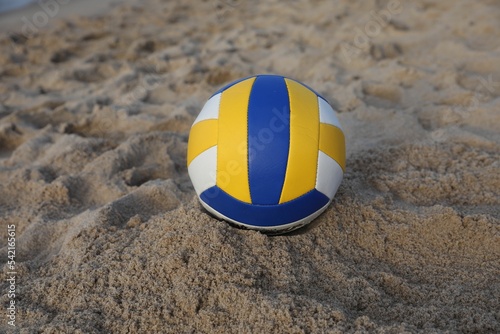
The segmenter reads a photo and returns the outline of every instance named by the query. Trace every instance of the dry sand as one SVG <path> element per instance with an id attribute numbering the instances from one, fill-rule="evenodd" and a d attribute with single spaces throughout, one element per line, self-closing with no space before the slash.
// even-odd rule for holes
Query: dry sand
<path id="1" fill-rule="evenodd" d="M 378 29 L 370 12 L 388 9 L 385 1 L 143 1 L 141 5 L 119 5 L 102 16 L 55 18 L 35 35 L 7 34 L 0 39 L 0 234 L 2 308 L 7 306 L 7 225 L 16 224 L 17 329 L 25 333 L 187 333 L 237 332 L 246 333 L 375 332 L 379 333 L 436 332 L 499 333 L 500 321 L 500 4 L 496 1 L 437 1 L 403 2 L 384 29 Z M 256 232 L 237 229 L 208 215 L 198 203 L 186 170 L 186 144 L 191 123 L 211 93 L 230 80 L 257 73 L 275 73 L 294 77 L 317 89 L 337 108 L 347 136 L 347 173 L 332 205 L 312 225 L 291 235 L 269 237 Z M 344 55 L 347 45 L 359 48 L 349 61 Z M 2 315 L 0 333 L 12 330 Z"/>

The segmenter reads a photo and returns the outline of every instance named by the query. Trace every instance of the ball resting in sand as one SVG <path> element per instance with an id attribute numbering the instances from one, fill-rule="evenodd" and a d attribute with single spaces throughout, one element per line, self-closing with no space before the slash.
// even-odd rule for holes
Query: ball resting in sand
<path id="1" fill-rule="evenodd" d="M 294 80 L 276 75 L 258 75 L 233 82 L 218 91 L 208 100 L 192 126 L 189 138 L 187 161 L 190 178 L 202 205 L 215 216 L 242 226 L 267 232 L 280 233 L 290 231 L 309 223 L 326 209 L 340 185 L 345 167 L 345 141 L 341 126 L 334 111 L 325 99 L 308 87 Z"/>

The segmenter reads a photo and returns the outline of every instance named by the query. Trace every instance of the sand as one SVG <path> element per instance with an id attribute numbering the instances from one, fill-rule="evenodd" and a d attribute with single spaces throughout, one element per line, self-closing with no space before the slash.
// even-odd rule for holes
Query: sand
<path id="1" fill-rule="evenodd" d="M 18 24 L 0 38 L 0 219 L 1 304 L 5 311 L 8 304 L 7 225 L 16 225 L 16 327 L 9 326 L 6 311 L 2 312 L 0 332 L 32 333 L 322 333 L 365 332 L 388 333 L 499 333 L 500 325 L 500 7 L 497 1 L 433 1 L 390 3 L 383 1 L 151 1 L 134 4 L 119 3 L 100 14 L 83 17 L 60 15 L 34 33 L 23 34 Z M 338 111 L 347 139 L 347 172 L 330 208 L 308 227 L 288 235 L 270 237 L 257 232 L 239 229 L 211 217 L 199 204 L 187 174 L 186 149 L 189 127 L 209 96 L 222 85 L 245 75 L 271 73 L 293 77 L 317 89 Z"/>

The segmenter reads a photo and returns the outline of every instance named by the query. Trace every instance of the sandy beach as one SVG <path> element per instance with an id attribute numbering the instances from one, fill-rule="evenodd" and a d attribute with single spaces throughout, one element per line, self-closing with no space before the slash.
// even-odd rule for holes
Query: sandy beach
<path id="1" fill-rule="evenodd" d="M 242 0 L 107 2 L 98 8 L 52 0 L 53 7 L 32 6 L 0 17 L 0 194 L 1 333 L 500 333 L 500 3 L 492 0 L 422 1 L 246 1 Z M 206 101 L 220 86 L 245 76 L 266 73 L 281 74 L 306 83 L 331 102 L 344 128 L 347 148 L 346 174 L 331 206 L 311 224 L 291 234 L 271 237 L 258 232 L 238 229 L 212 217 L 200 205 L 187 173 L 186 152 L 189 129 Z"/>

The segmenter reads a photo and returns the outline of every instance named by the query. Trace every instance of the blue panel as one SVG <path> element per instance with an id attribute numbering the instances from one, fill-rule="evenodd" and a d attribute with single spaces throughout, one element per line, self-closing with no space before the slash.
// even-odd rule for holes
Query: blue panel
<path id="1" fill-rule="evenodd" d="M 253 76 L 248 76 L 237 80 L 230 83 L 224 86 L 214 93 L 211 97 L 212 97 L 223 91 L 232 86 L 242 81 L 252 77 L 256 77 L 265 76 L 263 75 L 251 75 Z M 298 82 L 306 87 L 316 94 L 316 95 L 324 100 L 328 103 L 329 103 L 328 100 L 321 95 L 313 89 L 307 85 L 302 82 L 297 80 L 293 78 L 285 77 Z"/>
<path id="2" fill-rule="evenodd" d="M 234 220 L 251 226 L 270 227 L 276 227 L 297 221 L 306 217 L 312 214 L 326 205 L 329 201 L 328 197 L 315 189 L 296 199 L 282 204 L 272 205 L 257 205 L 245 203 L 234 198 L 226 193 L 216 186 L 215 186 L 203 192 L 200 196 L 201 200 L 217 211 L 225 216 Z"/>
<path id="3" fill-rule="evenodd" d="M 282 190 L 287 166 L 290 136 L 289 122 L 290 112 L 288 91 L 283 76 L 263 75 L 256 78 L 250 96 L 248 110 L 248 165 L 250 193 L 253 204 L 264 205 L 278 204 Z"/>

